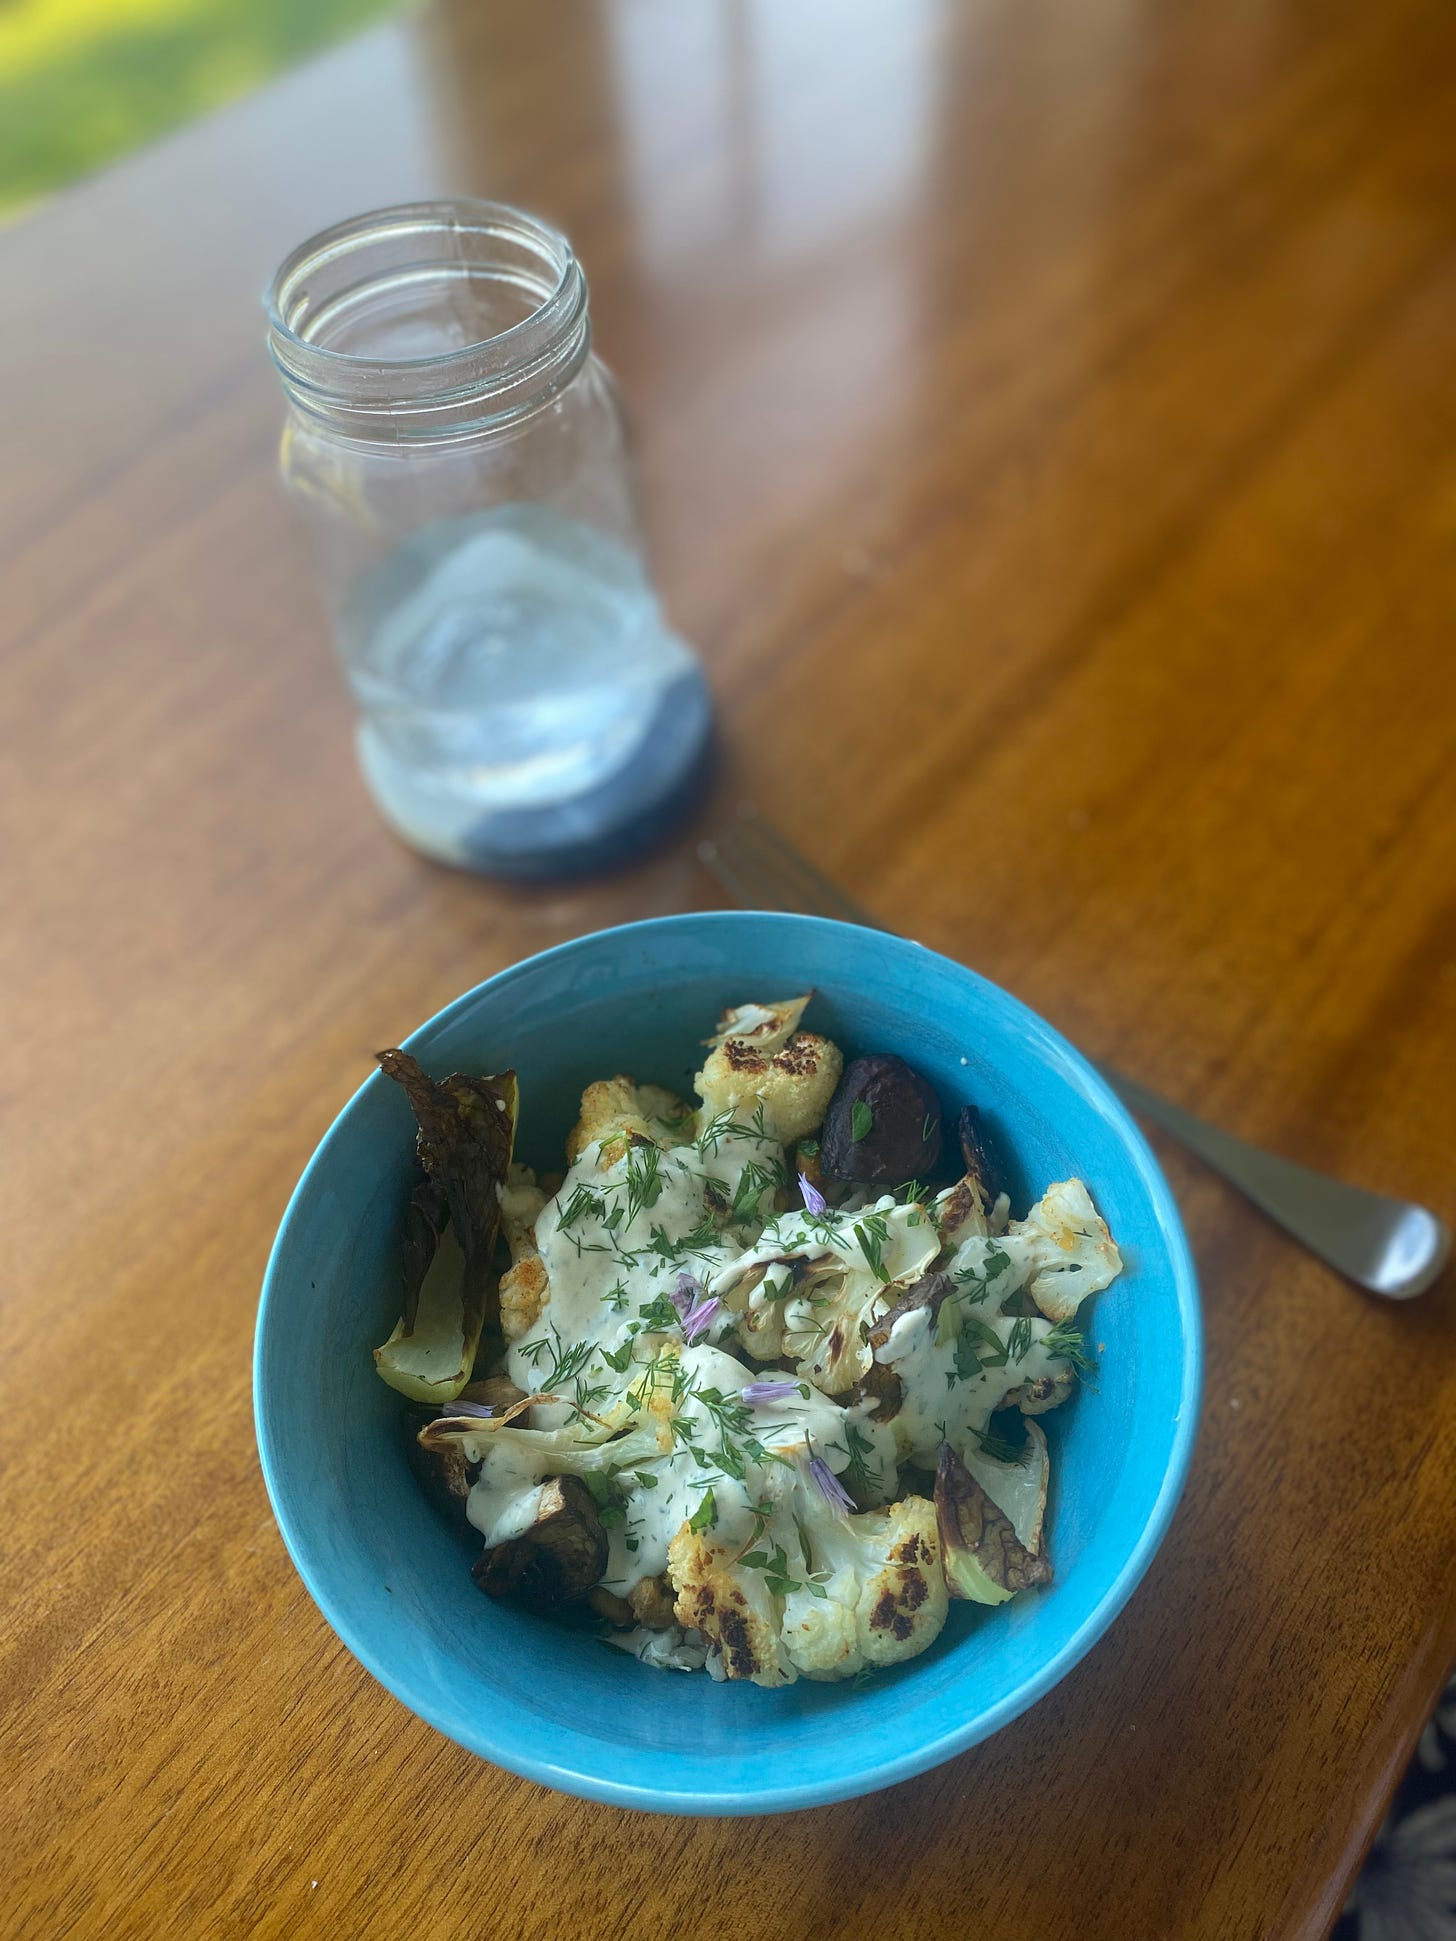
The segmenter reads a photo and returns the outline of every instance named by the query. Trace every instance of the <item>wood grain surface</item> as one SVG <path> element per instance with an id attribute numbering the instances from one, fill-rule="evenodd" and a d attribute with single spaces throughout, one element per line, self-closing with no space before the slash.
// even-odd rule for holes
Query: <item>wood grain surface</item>
<path id="1" fill-rule="evenodd" d="M 281 402 L 263 352 L 257 294 L 282 251 L 324 220 L 438 188 L 496 194 L 560 220 L 588 266 L 599 341 L 634 409 L 656 565 L 674 619 L 705 651 L 728 742 L 719 806 L 747 793 L 887 921 L 977 965 L 1098 1053 L 1240 1132 L 1452 1214 L 1456 1147 L 1456 17 L 1442 0 L 774 0 L 456 3 L 391 24 L 0 233 L 0 993 L 2 1001 L 0 1932 L 25 1937 L 826 1937 L 1113 1941 L 1322 1935 L 1456 1647 L 1456 1360 L 1451 1282 L 1403 1311 L 1355 1296 L 1174 1151 L 1167 1156 L 1205 1281 L 1206 1416 L 1184 1508 L 1134 1605 L 1052 1698 L 978 1750 L 887 1795 L 772 1822 L 663 1821 L 563 1799 L 476 1762 L 403 1711 L 342 1650 L 301 1588 L 272 1524 L 251 1437 L 248 1352 L 265 1253 L 292 1182 L 376 1048 L 518 956 L 601 923 L 715 901 L 686 840 L 624 876 L 525 895 L 431 868 L 382 832 L 352 768 L 349 713 L 274 471 Z"/>

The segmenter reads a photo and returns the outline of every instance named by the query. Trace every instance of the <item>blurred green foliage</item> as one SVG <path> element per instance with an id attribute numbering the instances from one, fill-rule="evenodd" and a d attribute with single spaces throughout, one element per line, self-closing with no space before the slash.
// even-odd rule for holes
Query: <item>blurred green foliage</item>
<path id="1" fill-rule="evenodd" d="M 391 0 L 0 0 L 0 211 L 10 212 L 219 104 L 252 88 L 295 60 L 386 11 Z"/>

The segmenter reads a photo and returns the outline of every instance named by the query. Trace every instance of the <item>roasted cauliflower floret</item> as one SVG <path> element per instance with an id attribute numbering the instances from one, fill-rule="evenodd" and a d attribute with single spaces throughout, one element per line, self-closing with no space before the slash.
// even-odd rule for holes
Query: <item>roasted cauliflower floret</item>
<path id="1" fill-rule="evenodd" d="M 735 1316 L 734 1327 L 743 1349 L 757 1360 L 768 1362 L 779 1360 L 783 1350 L 783 1304 L 765 1294 L 764 1285 L 767 1269 L 759 1263 L 738 1278 L 726 1281 L 717 1289 L 727 1309 Z"/>
<path id="2" fill-rule="evenodd" d="M 756 1250 L 721 1269 L 711 1287 L 735 1311 L 747 1309 L 747 1328 L 771 1340 L 766 1317 L 780 1316 L 779 1347 L 802 1378 L 829 1394 L 843 1394 L 864 1378 L 871 1364 L 870 1341 L 878 1315 L 894 1301 L 898 1287 L 917 1281 L 940 1249 L 940 1239 L 918 1204 L 899 1206 L 886 1197 L 860 1219 L 827 1231 L 812 1213 L 788 1213 L 765 1231 Z M 741 1322 L 738 1338 L 762 1359 L 772 1355 L 757 1346 Z"/>
<path id="3" fill-rule="evenodd" d="M 667 1088 L 652 1084 L 640 1085 L 629 1075 L 623 1074 L 588 1085 L 582 1095 L 579 1118 L 566 1140 L 567 1158 L 573 1166 L 590 1143 L 601 1142 L 603 1166 L 620 1157 L 629 1139 L 647 1140 L 664 1148 L 687 1142 L 693 1135 L 694 1114 L 690 1106 Z"/>
<path id="4" fill-rule="evenodd" d="M 785 1599 L 782 1635 L 791 1663 L 807 1677 L 829 1681 L 852 1676 L 864 1666 L 884 1665 L 917 1655 L 936 1640 L 949 1610 L 934 1505 L 913 1495 L 880 1509 L 857 1514 L 840 1514 L 812 1488 L 803 1489 L 796 1504 L 797 1527 L 808 1544 L 803 1586 Z"/>
<path id="5" fill-rule="evenodd" d="M 865 1663 L 886 1664 L 917 1655 L 934 1641 L 944 1624 L 948 1607 L 933 1504 L 921 1497 L 909 1496 L 884 1508 L 847 1519 L 853 1526 L 872 1526 L 865 1532 L 884 1556 L 884 1564 L 863 1586 L 856 1615 Z"/>
<path id="6" fill-rule="evenodd" d="M 1068 1366 L 1045 1374 L 1009 1390 L 997 1405 L 999 1409 L 1015 1405 L 1026 1417 L 1033 1417 L 1050 1411 L 1065 1402 L 1073 1392 L 1076 1378 L 1073 1370 Z"/>
<path id="7" fill-rule="evenodd" d="M 525 1336 L 539 1319 L 549 1297 L 549 1281 L 544 1262 L 539 1254 L 531 1251 L 524 1254 L 502 1277 L 499 1287 L 500 1316 L 502 1333 L 508 1342 L 515 1342 Z"/>
<path id="8" fill-rule="evenodd" d="M 874 1276 L 849 1274 L 841 1270 L 810 1280 L 783 1305 L 782 1353 L 795 1362 L 797 1373 L 827 1394 L 839 1395 L 853 1388 L 867 1373 L 873 1357 L 861 1323 L 880 1292 Z"/>
<path id="9" fill-rule="evenodd" d="M 685 1522 L 668 1546 L 669 1575 L 676 1593 L 675 1612 L 678 1623 L 698 1631 L 720 1655 L 723 1672 L 729 1680 L 748 1679 L 767 1688 L 793 1682 L 797 1674 L 780 1639 L 778 1604 L 768 1591 L 763 1573 L 734 1562 L 731 1553 L 706 1533 L 693 1532 Z"/>
<path id="10" fill-rule="evenodd" d="M 1029 1271 L 1028 1290 L 1041 1314 L 1054 1323 L 1072 1319 L 1083 1299 L 1107 1287 L 1122 1270 L 1121 1256 L 1082 1181 L 1075 1178 L 1050 1186 L 1023 1221 L 1010 1223 L 1001 1242 L 1002 1248 Z"/>
<path id="11" fill-rule="evenodd" d="M 775 1052 L 795 1033 L 812 993 L 794 999 L 745 1004 L 729 1008 L 720 1015 L 713 1037 L 703 1042 L 712 1047 L 721 1046 L 732 1037 L 766 1052 Z"/>
<path id="12" fill-rule="evenodd" d="M 730 1037 L 714 1048 L 694 1081 L 705 1114 L 711 1118 L 728 1111 L 743 1120 L 751 1120 L 761 1104 L 766 1135 L 786 1143 L 806 1136 L 820 1126 L 841 1075 L 844 1060 L 834 1043 L 814 1033 L 795 1031 L 778 1049 L 770 1051 L 746 1038 Z"/>
<path id="13" fill-rule="evenodd" d="M 526 1253 L 536 1251 L 535 1222 L 547 1202 L 547 1197 L 530 1168 L 513 1162 L 505 1183 L 497 1187 L 497 1196 L 500 1204 L 502 1229 L 508 1242 L 513 1262 L 519 1261 Z"/>
<path id="14" fill-rule="evenodd" d="M 952 1187 L 941 1193 L 930 1203 L 929 1212 L 936 1229 L 946 1246 L 955 1248 L 971 1237 L 987 1237 L 991 1232 L 985 1200 L 977 1179 L 968 1174 Z"/>

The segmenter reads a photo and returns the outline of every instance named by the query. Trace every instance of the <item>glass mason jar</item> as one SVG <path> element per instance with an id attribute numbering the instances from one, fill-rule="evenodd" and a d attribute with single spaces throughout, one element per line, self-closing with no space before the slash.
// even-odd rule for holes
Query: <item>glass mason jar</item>
<path id="1" fill-rule="evenodd" d="M 682 808 L 702 775 L 711 716 L 707 690 L 694 653 L 666 627 L 644 565 L 624 419 L 611 377 L 592 353 L 585 278 L 564 237 L 529 215 L 495 203 L 461 200 L 398 207 L 352 219 L 314 237 L 284 261 L 268 293 L 269 345 L 289 402 L 282 471 L 310 535 L 339 651 L 359 709 L 358 758 L 382 815 L 409 844 L 445 862 L 513 876 L 550 874 L 616 860 L 648 839 Z"/>

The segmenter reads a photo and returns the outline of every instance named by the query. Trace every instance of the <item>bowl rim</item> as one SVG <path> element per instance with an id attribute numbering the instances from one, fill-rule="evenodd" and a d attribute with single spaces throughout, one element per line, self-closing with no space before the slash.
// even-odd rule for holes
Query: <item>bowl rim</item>
<path id="1" fill-rule="evenodd" d="M 373 1678 L 424 1723 L 491 1764 L 549 1787 L 603 1804 L 687 1815 L 757 1815 L 804 1809 L 866 1795 L 919 1775 L 983 1741 L 1035 1705 L 1090 1651 L 1124 1609 L 1162 1544 L 1184 1488 L 1199 1427 L 1203 1365 L 1203 1334 L 1198 1280 L 1184 1226 L 1166 1177 L 1135 1120 L 1102 1075 L 1059 1031 L 1014 995 L 970 967 L 903 936 L 876 932 L 892 947 L 919 951 L 979 986 L 1019 1021 L 1117 1131 L 1152 1206 L 1171 1270 L 1182 1338 L 1179 1397 L 1169 1458 L 1146 1524 L 1097 1605 L 1046 1661 L 992 1706 L 903 1753 L 867 1760 L 840 1776 L 746 1791 L 634 1783 L 575 1768 L 509 1740 L 500 1743 L 487 1727 L 453 1718 L 386 1665 L 367 1638 L 333 1608 L 332 1596 L 312 1560 L 310 1540 L 289 1512 L 263 1384 L 265 1339 L 285 1248 L 343 1127 L 369 1091 L 388 1083 L 381 1071 L 372 1071 L 339 1110 L 313 1152 L 290 1195 L 265 1267 L 255 1331 L 252 1367 L 255 1433 L 263 1479 L 280 1534 L 296 1570 L 325 1623 Z M 400 1041 L 404 1050 L 418 1051 L 481 997 L 549 964 L 563 963 L 612 939 L 704 927 L 730 930 L 741 923 L 864 935 L 863 927 L 790 912 L 719 910 L 652 917 L 593 931 L 515 961 L 452 1000 Z"/>

